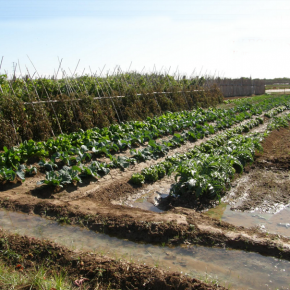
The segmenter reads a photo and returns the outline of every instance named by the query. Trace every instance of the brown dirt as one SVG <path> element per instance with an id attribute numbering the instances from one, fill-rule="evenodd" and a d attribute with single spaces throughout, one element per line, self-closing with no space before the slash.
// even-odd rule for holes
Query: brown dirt
<path id="1" fill-rule="evenodd" d="M 34 189 L 36 185 L 37 181 L 44 179 L 45 179 L 45 174 L 39 172 L 34 176 L 26 178 L 25 182 L 22 183 L 21 180 L 15 180 L 15 183 L 9 182 L 8 182 L 4 184 L 0 184 L 0 192 L 10 192 L 15 194 L 24 193 Z"/>
<path id="2" fill-rule="evenodd" d="M 289 128 L 282 128 L 279 130 L 272 131 L 268 137 L 262 142 L 263 149 L 263 153 L 256 153 L 255 162 L 245 168 L 247 179 L 238 185 L 235 191 L 237 197 L 247 194 L 241 205 L 231 207 L 235 209 L 244 211 L 248 210 L 259 209 L 262 211 L 275 211 L 275 207 L 278 204 L 287 205 L 290 201 L 290 177 L 289 173 L 290 163 L 290 132 Z"/>
<path id="3" fill-rule="evenodd" d="M 288 170 L 290 167 L 290 128 L 280 128 L 280 130 L 275 130 L 266 138 L 262 144 L 263 148 L 263 154 L 256 154 L 255 166 L 262 168 L 273 169 L 284 170 Z"/>
<path id="4" fill-rule="evenodd" d="M 245 185 L 244 183 L 239 184 L 236 190 L 238 196 L 248 195 L 244 199 L 242 204 L 238 206 L 232 206 L 231 210 L 232 209 L 244 211 L 258 209 L 263 212 L 267 212 L 274 211 L 278 204 L 285 205 L 289 203 L 290 199 L 290 184 L 289 173 L 284 171 L 280 171 L 276 172 L 265 169 L 256 168 L 253 166 L 248 174 L 248 178 Z"/>
<path id="5" fill-rule="evenodd" d="M 156 268 L 123 261 L 120 261 L 96 254 L 72 251 L 66 248 L 53 243 L 16 235 L 12 235 L 0 230 L 0 258 L 4 260 L 8 265 L 13 265 L 19 268 L 19 264 L 23 268 L 20 274 L 25 275 L 25 272 L 33 270 L 39 266 L 44 266 L 49 269 L 49 274 L 58 273 L 62 271 L 66 272 L 72 281 L 84 278 L 89 279 L 82 285 L 88 287 L 87 289 L 167 289 L 198 289 L 202 290 L 211 289 L 225 289 L 224 287 L 206 284 L 198 280 L 187 277 L 180 274 L 161 270 Z M 27 287 L 22 289 L 30 289 L 28 284 Z"/>

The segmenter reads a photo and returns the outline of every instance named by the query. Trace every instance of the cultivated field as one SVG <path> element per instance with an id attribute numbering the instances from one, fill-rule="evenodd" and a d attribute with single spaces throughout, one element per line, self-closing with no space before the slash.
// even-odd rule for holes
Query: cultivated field
<path id="1" fill-rule="evenodd" d="M 58 121 L 50 110 L 48 103 L 44 109 L 50 122 L 45 135 L 37 134 L 37 124 L 32 122 L 33 107 L 22 120 L 35 124 L 32 133 L 39 141 L 24 141 L 25 133 L 18 128 L 14 138 L 0 138 L 4 146 L 0 156 L 0 225 L 3 229 L 0 233 L 0 289 L 13 289 L 13 283 L 22 289 L 222 289 L 290 289 L 290 227 L 287 213 L 290 196 L 289 156 L 290 152 L 290 95 L 265 95 L 223 101 L 217 88 L 209 89 L 198 96 L 193 90 L 186 95 L 178 92 L 167 97 L 148 93 L 147 97 L 141 97 L 143 104 L 134 98 L 127 108 L 133 108 L 137 115 L 138 107 L 144 105 L 143 115 L 135 121 L 131 114 L 121 122 L 113 122 L 107 126 L 86 128 L 73 131 L 69 119 L 61 128 L 68 133 L 49 136 L 49 128 L 58 133 Z M 122 103 L 110 103 L 110 111 L 115 106 L 117 116 L 126 101 L 122 99 Z M 161 111 L 152 113 L 150 106 L 144 106 L 149 99 Z M 8 124 L 7 114 L 2 113 L 2 122 Z M 9 280 L 9 274 L 13 270 L 16 279 Z M 1 102 L 8 104 L 8 97 L 3 97 Z M 17 100 L 20 109 L 24 106 L 23 101 Z M 65 119 L 59 110 L 55 116 Z M 171 104 L 172 111 L 167 110 L 165 104 Z M 87 119 L 95 124 L 91 113 Z M 84 113 L 92 107 L 82 107 Z M 68 102 L 73 113 L 75 108 Z M 179 98 L 179 105 L 173 102 Z"/>

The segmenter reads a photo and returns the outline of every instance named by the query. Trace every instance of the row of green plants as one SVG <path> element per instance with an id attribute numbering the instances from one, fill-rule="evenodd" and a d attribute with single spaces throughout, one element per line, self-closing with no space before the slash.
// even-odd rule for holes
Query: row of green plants
<path id="1" fill-rule="evenodd" d="M 111 159 L 111 162 L 101 166 L 105 168 L 116 167 L 123 169 L 134 163 L 141 162 L 151 159 L 157 159 L 166 155 L 170 149 L 181 145 L 188 141 L 194 141 L 214 133 L 219 130 L 231 127 L 234 124 L 240 122 L 254 114 L 261 114 L 261 107 L 247 106 L 240 106 L 235 109 L 227 110 L 219 110 L 211 109 L 206 111 L 201 109 L 193 112 L 168 113 L 161 117 L 157 117 L 153 119 L 148 118 L 146 122 L 135 122 L 119 125 L 114 125 L 109 128 L 101 129 L 96 128 L 99 132 L 93 131 L 76 133 L 69 136 L 61 136 L 57 141 L 64 146 L 65 151 L 57 151 L 59 147 L 50 147 L 51 151 L 44 147 L 47 143 L 43 142 L 36 143 L 31 140 L 12 150 L 5 149 L 4 153 L 0 156 L 0 162 L 3 167 L 0 171 L 1 182 L 12 181 L 14 176 L 23 180 L 23 172 L 30 176 L 29 172 L 23 171 L 19 166 L 21 162 L 25 161 L 30 157 L 47 157 L 49 153 L 53 153 L 50 157 L 52 161 L 41 161 L 39 165 L 45 164 L 50 171 L 57 167 L 56 160 L 66 166 L 76 166 L 84 162 L 88 162 L 92 160 L 93 156 L 105 155 Z M 132 139 L 128 141 L 128 135 L 137 131 L 148 139 L 138 136 L 140 145 L 141 144 L 148 140 L 148 146 L 140 150 L 135 149 L 131 150 L 132 157 L 113 156 L 111 153 L 116 152 L 130 148 Z M 161 143 L 156 143 L 152 138 L 160 136 L 160 132 L 167 134 L 172 132 L 163 130 L 163 128 L 171 129 L 172 131 L 192 125 L 196 125 L 189 130 L 185 130 L 180 134 L 175 133 L 172 138 L 165 140 Z M 217 119 L 219 118 L 215 126 L 204 123 L 206 120 L 212 121 Z M 153 129 L 160 130 L 159 133 L 154 135 Z M 269 108 L 269 104 L 267 101 L 264 107 Z M 127 140 L 119 139 L 127 135 Z M 97 143 L 96 138 L 99 142 L 102 137 L 103 139 L 102 142 Z M 80 147 L 72 146 L 79 143 Z M 117 143 L 109 142 L 114 139 Z M 80 145 L 85 141 L 87 145 Z M 100 143 L 100 147 L 94 146 Z M 132 137 L 136 139 L 136 134 Z"/>
<path id="2" fill-rule="evenodd" d="M 38 171 L 36 167 L 31 165 L 32 166 L 27 167 L 26 165 L 22 164 L 18 166 L 17 170 L 12 170 L 14 169 L 4 167 L 0 169 L 0 184 L 4 184 L 8 182 L 15 183 L 16 183 L 19 181 L 25 181 L 25 177 L 29 176 L 33 176 L 37 174 Z"/>
<path id="3" fill-rule="evenodd" d="M 171 138 L 160 143 L 150 139 L 147 147 L 139 150 L 133 149 L 131 151 L 131 157 L 123 156 L 113 156 L 107 152 L 107 156 L 110 158 L 110 162 L 106 163 L 104 162 L 92 161 L 93 155 L 92 153 L 88 152 L 88 147 L 82 145 L 77 151 L 73 150 L 74 155 L 69 154 L 68 151 L 62 152 L 57 152 L 52 155 L 51 160 L 47 161 L 43 159 L 39 162 L 40 170 L 46 173 L 46 179 L 39 182 L 39 184 L 44 184 L 62 187 L 66 184 L 73 184 L 82 183 L 82 178 L 89 177 L 99 178 L 104 175 L 108 174 L 112 168 L 119 168 L 123 170 L 133 164 L 146 161 L 152 159 L 157 159 L 165 156 L 171 148 L 175 148 L 183 144 L 188 141 L 195 141 L 209 135 L 215 133 L 217 129 L 211 125 L 206 124 L 204 125 L 198 125 L 194 128 L 181 134 L 174 134 Z M 17 169 L 15 177 L 24 181 L 26 172 L 20 167 Z M 57 171 L 59 162 L 63 165 L 62 169 Z M 242 121 L 240 115 L 236 115 L 238 121 Z M 237 123 L 232 121 L 232 124 Z M 104 154 L 107 151 L 103 151 Z"/>
<path id="4" fill-rule="evenodd" d="M 4 146 L 4 152 L 0 153 L 0 166 L 12 167 L 16 169 L 20 163 L 26 162 L 32 158 L 39 158 L 43 157 L 52 158 L 54 153 L 61 152 L 63 157 L 74 155 L 81 155 L 80 151 L 90 151 L 96 155 L 109 155 L 114 152 L 118 152 L 145 144 L 149 140 L 172 134 L 179 131 L 192 127 L 199 129 L 201 125 L 217 120 L 223 119 L 226 121 L 219 121 L 219 128 L 226 126 L 225 122 L 229 123 L 234 118 L 244 118 L 249 117 L 255 112 L 253 107 L 251 113 L 246 112 L 249 106 L 244 106 L 233 110 L 225 110 L 211 109 L 207 110 L 199 109 L 191 111 L 185 111 L 173 113 L 169 112 L 158 117 L 152 118 L 148 118 L 144 121 L 133 121 L 120 124 L 114 124 L 109 127 L 101 128 L 96 127 L 87 131 L 79 130 L 79 131 L 68 135 L 62 134 L 55 138 L 51 138 L 44 142 L 36 142 L 32 140 L 25 141 L 18 146 L 15 146 L 10 149 Z M 238 116 L 235 116 L 236 112 L 245 111 Z M 208 130 L 213 131 L 212 126 Z"/>
<path id="5" fill-rule="evenodd" d="M 289 127 L 290 115 L 289 113 L 288 115 L 279 117 L 276 117 L 274 116 L 272 121 L 268 123 L 267 128 L 270 131 L 274 131 L 272 130 L 278 129 L 282 127 L 286 128 Z"/>
<path id="6" fill-rule="evenodd" d="M 9 150 L 5 147 L 3 152 L 0 156 L 0 163 L 3 168 L 0 172 L 4 181 L 13 181 L 17 177 L 24 181 L 23 173 L 23 169 L 19 168 L 20 164 L 33 157 L 46 157 L 50 156 L 51 162 L 40 161 L 40 165 L 45 164 L 46 168 L 51 170 L 57 166 L 54 161 L 60 161 L 66 166 L 71 166 L 90 161 L 94 156 L 107 155 L 117 167 L 124 168 L 123 164 L 130 164 L 136 162 L 141 162 L 152 158 L 156 159 L 165 155 L 171 147 L 179 146 L 187 141 L 194 141 L 214 133 L 218 130 L 231 126 L 235 123 L 250 117 L 255 112 L 255 108 L 252 108 L 251 114 L 246 111 L 248 107 L 244 106 L 233 110 L 219 110 L 211 109 L 206 111 L 202 109 L 194 111 L 187 111 L 176 113 L 168 113 L 162 116 L 153 119 L 149 118 L 144 122 L 131 122 L 120 125 L 113 125 L 108 128 L 101 129 L 97 128 L 84 132 L 74 133 L 68 136 L 60 136 L 55 140 L 50 138 L 49 142 L 35 142 L 31 140 Z M 129 162 L 123 157 L 113 157 L 111 153 L 128 149 L 135 145 L 143 144 L 148 141 L 148 146 L 141 150 L 131 149 L 132 158 Z M 153 138 L 174 133 L 175 130 L 179 130 L 191 126 L 191 129 L 180 134 L 175 133 L 173 137 L 161 144 L 156 143 Z M 213 121 L 219 119 L 216 126 L 208 125 L 205 121 Z M 236 111 L 245 111 L 236 115 Z"/>
<path id="7" fill-rule="evenodd" d="M 39 185 L 43 184 L 61 187 L 67 184 L 72 184 L 77 185 L 77 183 L 82 183 L 82 178 L 92 177 L 97 179 L 109 173 L 111 168 L 119 168 L 123 170 L 133 164 L 140 162 L 146 162 L 146 160 L 155 159 L 165 156 L 168 152 L 171 146 L 181 145 L 186 137 L 183 139 L 176 135 L 172 138 L 177 143 L 173 145 L 173 141 L 170 142 L 166 141 L 162 144 L 158 144 L 152 140 L 149 141 L 149 146 L 138 151 L 138 154 L 134 154 L 132 157 L 120 156 L 116 157 L 114 156 L 110 156 L 111 162 L 108 163 L 95 161 L 85 165 L 81 162 L 86 160 L 80 156 L 76 157 L 70 165 L 72 166 L 64 166 L 60 171 L 54 171 L 57 167 L 55 160 L 63 158 L 59 155 L 52 159 L 54 160 L 47 163 L 43 161 L 41 165 L 46 169 L 46 179 L 38 182 Z M 142 183 L 146 178 L 146 181 L 154 181 L 164 176 L 173 168 L 170 164 L 170 160 L 174 162 L 178 161 L 178 156 L 175 156 L 168 159 L 160 165 L 155 166 L 143 170 L 141 175 L 133 175 L 131 179 L 132 183 Z M 248 132 L 248 130 L 263 123 L 263 118 L 257 118 L 252 120 L 251 120 L 242 126 L 232 130 L 236 132 L 242 128 L 243 132 Z M 213 141 L 209 141 L 205 144 L 203 148 L 207 148 L 210 142 L 216 142 L 214 137 Z M 192 137 L 189 133 L 187 137 L 191 138 Z M 83 150 L 83 156 L 85 156 L 85 152 Z M 182 154 L 181 158 L 185 156 Z M 137 151 L 132 151 L 133 153 Z"/>
<path id="8" fill-rule="evenodd" d="M 170 142 L 165 142 L 162 144 L 157 144 L 154 140 L 149 141 L 149 146 L 140 150 L 131 157 L 121 156 L 116 157 L 114 156 L 111 157 L 111 162 L 107 163 L 101 163 L 94 161 L 87 165 L 81 164 L 82 159 L 75 160 L 79 163 L 70 167 L 65 165 L 60 171 L 53 171 L 55 163 L 49 163 L 50 167 L 47 166 L 46 179 L 38 182 L 39 185 L 43 184 L 61 187 L 67 184 L 77 185 L 77 183 L 82 183 L 82 178 L 93 177 L 97 179 L 104 175 L 108 174 L 112 168 L 126 169 L 131 164 L 135 164 L 139 162 L 146 162 L 146 160 L 155 159 L 165 156 L 168 152 L 171 146 L 177 146 Z M 151 167 L 149 169 L 142 171 L 142 174 L 147 181 L 157 181 L 153 178 L 161 177 L 161 171 L 162 173 L 162 177 L 167 173 L 164 167 L 169 163 L 165 162 L 161 166 Z M 185 143 L 181 136 L 176 136 L 177 134 L 173 138 L 178 145 Z M 254 124 L 259 124 L 263 122 L 262 118 L 258 118 L 249 122 L 254 126 Z M 132 177 L 131 182 L 137 181 Z M 143 179 L 141 181 L 142 184 Z M 140 183 L 140 181 L 136 183 Z"/>
<path id="9" fill-rule="evenodd" d="M 222 147 L 228 139 L 236 134 L 240 134 L 244 132 L 249 132 L 249 128 L 253 128 L 263 123 L 263 118 L 257 118 L 247 122 L 244 124 L 231 129 L 227 130 L 223 133 L 217 135 L 199 146 L 195 146 L 194 148 L 190 150 L 186 153 L 178 154 L 171 156 L 166 157 L 165 161 L 159 163 L 155 165 L 152 165 L 142 170 L 141 174 L 136 173 L 132 175 L 131 182 L 136 184 L 140 184 L 144 182 L 154 182 L 160 179 L 166 175 L 169 175 L 176 171 L 176 169 L 182 161 L 188 160 L 195 156 L 197 152 L 209 153 L 217 147 Z"/>
<path id="10" fill-rule="evenodd" d="M 216 136 L 200 146 L 198 146 L 184 154 L 179 154 L 172 156 L 168 156 L 165 161 L 142 170 L 141 174 L 133 174 L 131 178 L 131 182 L 137 184 L 141 184 L 145 182 L 154 182 L 162 178 L 166 175 L 170 175 L 175 172 L 175 183 L 171 186 L 170 194 L 174 196 L 192 195 L 193 199 L 201 198 L 212 199 L 220 199 L 223 193 L 230 187 L 232 179 L 235 173 L 242 173 L 245 165 L 250 162 L 254 162 L 254 157 L 255 151 L 262 151 L 261 141 L 268 135 L 269 131 L 289 126 L 290 114 L 288 114 L 280 117 L 274 117 L 272 121 L 267 125 L 267 130 L 264 134 L 260 134 L 241 135 L 241 133 L 246 132 L 244 125 L 234 128 Z M 258 126 L 261 120 L 257 119 L 249 122 L 253 126 Z"/>
<path id="11" fill-rule="evenodd" d="M 276 98 L 272 95 L 267 94 L 265 95 L 260 95 L 244 98 L 237 98 L 224 100 L 222 105 L 219 106 L 222 107 L 229 107 L 227 108 L 234 106 L 242 105 L 246 103 L 249 104 L 256 104 L 260 102 L 262 102 L 268 99 L 271 99 Z M 285 99 L 289 98 L 289 95 L 284 95 L 281 97 Z M 280 95 L 281 96 L 276 96 L 279 98 L 282 96 Z"/>
<path id="12" fill-rule="evenodd" d="M 215 148 L 216 150 L 209 151 L 208 153 L 203 152 L 197 153 L 194 157 L 179 164 L 176 170 L 176 183 L 171 186 L 170 195 L 179 196 L 190 193 L 196 198 L 204 197 L 210 199 L 220 199 L 222 194 L 230 187 L 231 181 L 235 173 L 242 173 L 244 165 L 249 162 L 252 162 L 256 150 L 261 150 L 260 140 L 261 140 L 259 133 L 257 136 L 253 135 L 248 136 L 238 135 L 231 138 L 226 142 L 222 148 Z"/>
<path id="13" fill-rule="evenodd" d="M 186 194 L 192 194 L 195 198 L 204 197 L 210 199 L 220 199 L 222 194 L 230 187 L 231 180 L 236 172 L 241 173 L 243 172 L 243 168 L 246 164 L 254 161 L 255 151 L 262 151 L 261 141 L 268 135 L 268 131 L 266 134 L 259 134 L 246 136 L 238 135 L 231 138 L 228 141 L 223 147 L 215 150 L 209 154 L 202 154 L 190 160 L 180 163 L 177 169 L 176 182 L 172 187 L 170 191 L 171 195 L 180 196 Z M 289 127 L 290 114 L 282 117 L 276 117 L 267 127 L 268 130 L 277 129 L 281 127 Z"/>
<path id="14" fill-rule="evenodd" d="M 147 141 L 178 132 L 191 127 L 200 125 L 218 120 L 217 127 L 221 129 L 232 125 L 231 118 L 238 122 L 238 118 L 242 119 L 249 118 L 253 115 L 260 115 L 264 109 L 266 111 L 284 101 L 284 99 L 275 99 L 271 100 L 267 100 L 257 105 L 244 104 L 228 110 L 216 109 L 211 109 L 207 110 L 199 109 L 191 111 L 185 111 L 172 113 L 168 112 L 161 116 L 152 118 L 148 117 L 145 121 L 133 121 L 117 124 L 102 128 L 95 127 L 86 131 L 81 130 L 67 135 L 63 133 L 56 138 L 49 138 L 46 142 L 25 141 L 18 146 L 9 149 L 4 147 L 4 151 L 0 155 L 0 166 L 17 167 L 18 163 L 25 162 L 30 158 L 37 157 L 49 157 L 56 152 L 63 151 L 68 151 L 69 155 L 75 154 L 80 146 L 85 146 L 91 150 L 97 150 L 105 154 L 111 152 L 117 152 L 143 144 Z M 236 116 L 237 112 L 241 115 Z"/>
<path id="15" fill-rule="evenodd" d="M 276 108 L 274 108 L 265 113 L 265 116 L 269 118 L 271 118 L 282 112 L 288 108 L 287 106 L 280 106 Z"/>

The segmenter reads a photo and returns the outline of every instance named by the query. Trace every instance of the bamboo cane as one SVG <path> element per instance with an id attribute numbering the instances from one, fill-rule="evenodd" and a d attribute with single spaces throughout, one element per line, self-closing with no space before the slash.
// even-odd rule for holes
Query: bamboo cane
<path id="1" fill-rule="evenodd" d="M 52 104 L 53 103 L 50 103 L 55 116 L 57 121 L 58 126 L 60 130 L 61 134 L 63 134 L 58 118 L 54 108 Z M 50 100 L 49 94 L 48 93 L 43 83 L 41 78 L 40 77 L 40 81 L 42 85 L 49 100 Z M 28 54 L 27 56 L 35 70 L 39 77 L 39 74 L 33 63 L 29 57 Z"/>

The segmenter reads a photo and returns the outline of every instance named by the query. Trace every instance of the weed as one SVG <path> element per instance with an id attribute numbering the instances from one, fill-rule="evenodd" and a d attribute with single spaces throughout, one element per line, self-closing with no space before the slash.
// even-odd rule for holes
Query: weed
<path id="1" fill-rule="evenodd" d="M 56 220 L 60 223 L 69 224 L 71 224 L 71 222 L 69 218 L 65 216 L 66 217 L 61 217 L 58 219 Z"/>
<path id="2" fill-rule="evenodd" d="M 190 223 L 189 227 L 191 231 L 195 231 L 195 225 L 191 224 Z"/>
<path id="3" fill-rule="evenodd" d="M 41 266 L 37 269 L 35 268 L 25 273 L 22 268 L 18 268 L 22 270 L 15 271 L 14 267 L 7 266 L 2 262 L 0 260 L 0 281 L 1 289 L 18 289 L 26 287 L 28 289 L 56 289 L 67 290 L 72 289 L 72 284 L 66 277 L 65 272 L 59 273 L 55 273 L 51 275 L 49 274 L 44 266 Z"/>

